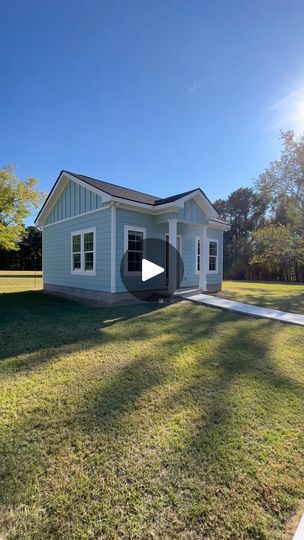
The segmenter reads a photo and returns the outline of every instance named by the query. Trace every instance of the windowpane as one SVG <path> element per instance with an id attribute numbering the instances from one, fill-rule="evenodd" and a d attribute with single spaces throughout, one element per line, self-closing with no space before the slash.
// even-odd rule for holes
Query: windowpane
<path id="1" fill-rule="evenodd" d="M 94 246 L 95 234 L 94 230 L 89 232 L 80 232 L 76 234 L 72 234 L 72 262 L 71 266 L 73 271 L 83 273 L 87 271 L 94 271 L 95 261 Z"/>
<path id="2" fill-rule="evenodd" d="M 142 231 L 129 230 L 128 233 L 128 272 L 140 272 L 142 269 L 143 245 L 143 241 L 144 235 Z"/>
<path id="3" fill-rule="evenodd" d="M 198 238 L 197 243 L 197 253 L 196 260 L 197 268 L 197 272 L 201 271 L 200 270 L 200 241 Z"/>
<path id="4" fill-rule="evenodd" d="M 92 252 L 88 252 L 84 254 L 84 257 L 85 271 L 88 271 L 93 270 L 94 266 L 94 253 Z"/>
<path id="5" fill-rule="evenodd" d="M 73 270 L 79 270 L 81 267 L 81 254 L 79 253 L 74 253 L 73 256 Z"/>
<path id="6" fill-rule="evenodd" d="M 209 245 L 209 255 L 212 256 L 217 256 L 217 243 L 215 242 L 210 242 Z"/>
<path id="7" fill-rule="evenodd" d="M 216 271 L 216 257 L 214 256 L 210 256 L 209 259 L 209 271 Z"/>
<path id="8" fill-rule="evenodd" d="M 81 251 L 81 235 L 74 235 L 72 238 L 72 249 L 73 253 L 76 253 Z"/>
<path id="9" fill-rule="evenodd" d="M 84 234 L 84 251 L 93 251 L 94 247 L 94 236 L 93 232 L 89 232 Z"/>

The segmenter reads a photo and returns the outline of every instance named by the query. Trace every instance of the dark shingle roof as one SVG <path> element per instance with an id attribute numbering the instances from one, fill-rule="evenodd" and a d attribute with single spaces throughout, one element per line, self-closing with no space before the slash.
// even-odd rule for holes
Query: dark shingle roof
<path id="1" fill-rule="evenodd" d="M 156 204 L 154 205 L 159 205 L 173 202 L 183 197 L 196 191 L 198 190 L 196 189 L 195 189 L 175 195 L 165 198 L 160 199 L 154 203 Z"/>
<path id="2" fill-rule="evenodd" d="M 78 174 L 68 171 L 63 171 L 71 175 L 112 196 L 118 197 L 129 200 L 146 204 L 153 205 L 159 200 L 159 197 L 151 195 L 134 190 L 122 187 L 115 184 L 92 178 L 84 175 Z"/>
<path id="3" fill-rule="evenodd" d="M 62 170 L 36 218 L 35 222 L 37 221 L 41 213 L 53 192 L 62 174 L 66 173 L 106 193 L 111 196 L 153 206 L 158 206 L 176 201 L 189 194 L 199 191 L 201 192 L 215 210 L 217 212 L 215 208 L 204 192 L 199 188 L 174 195 L 166 198 L 162 198 L 127 188 L 108 182 L 65 170 Z"/>
<path id="4" fill-rule="evenodd" d="M 162 198 L 141 192 L 127 188 L 122 187 L 115 184 L 92 178 L 87 176 L 72 172 L 68 171 L 63 171 L 71 175 L 112 196 L 113 196 L 149 205 L 156 206 L 164 204 L 173 202 L 181 198 L 198 190 L 199 188 L 194 189 L 181 193 L 166 198 Z M 205 198 L 207 196 L 204 194 Z"/>

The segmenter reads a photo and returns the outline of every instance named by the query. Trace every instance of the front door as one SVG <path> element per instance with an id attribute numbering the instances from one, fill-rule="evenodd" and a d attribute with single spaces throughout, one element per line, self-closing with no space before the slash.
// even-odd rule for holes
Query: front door
<path id="1" fill-rule="evenodd" d="M 168 288 L 169 282 L 169 252 L 168 248 L 169 242 L 169 234 L 166 234 L 166 285 Z M 176 247 L 177 251 L 180 255 L 181 257 L 181 236 L 177 234 L 176 241 Z M 176 279 L 177 277 L 177 283 L 179 283 L 180 279 L 180 274 L 181 270 L 178 257 L 177 258 L 177 262 L 176 266 L 177 270 L 177 274 Z"/>

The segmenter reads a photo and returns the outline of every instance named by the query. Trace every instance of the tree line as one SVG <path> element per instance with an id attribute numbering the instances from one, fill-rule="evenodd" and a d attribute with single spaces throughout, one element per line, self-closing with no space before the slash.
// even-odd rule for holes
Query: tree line
<path id="1" fill-rule="evenodd" d="M 21 237 L 16 245 L 17 249 L 9 250 L 0 247 L 0 270 L 42 270 L 42 234 L 40 230 L 31 226 L 29 227 L 25 227 L 22 232 Z"/>
<path id="2" fill-rule="evenodd" d="M 214 203 L 221 217 L 230 223 L 231 227 L 224 235 L 224 278 L 229 279 L 278 280 L 304 282 L 304 135 L 296 136 L 293 130 L 281 132 L 282 149 L 278 159 L 270 163 L 269 167 L 259 176 L 252 187 L 239 188 L 224 199 L 219 199 Z M 37 178 L 28 178 L 23 182 L 17 178 L 14 166 L 0 169 L 0 269 L 32 270 L 41 268 L 41 232 L 33 227 L 24 228 L 24 219 L 43 202 L 46 195 L 36 190 Z"/>
<path id="3" fill-rule="evenodd" d="M 33 177 L 29 177 L 22 181 L 17 177 L 15 167 L 11 165 L 0 170 L 0 270 L 30 270 L 41 269 L 41 258 L 42 254 L 41 239 L 41 232 L 34 227 L 25 227 L 24 220 L 30 215 L 33 210 L 41 205 L 45 197 L 45 194 L 37 190 L 38 180 Z"/>
<path id="4" fill-rule="evenodd" d="M 296 136 L 293 130 L 281 132 L 280 138 L 282 143 L 281 156 L 271 163 L 255 182 L 253 188 L 240 188 L 232 193 L 225 199 L 219 199 L 214 203 L 221 217 L 231 223 L 231 230 L 224 233 L 224 279 L 250 279 L 259 280 L 304 281 L 304 135 Z"/>

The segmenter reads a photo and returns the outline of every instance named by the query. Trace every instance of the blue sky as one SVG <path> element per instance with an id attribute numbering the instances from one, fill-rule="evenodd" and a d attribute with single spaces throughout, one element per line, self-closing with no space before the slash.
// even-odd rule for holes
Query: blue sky
<path id="1" fill-rule="evenodd" d="M 0 167 L 15 162 L 19 177 L 36 176 L 41 180 L 41 189 L 48 192 L 61 169 L 71 170 L 165 197 L 200 185 L 212 200 L 225 196 L 238 187 L 248 185 L 279 152 L 278 134 L 280 129 L 304 130 L 304 3 L 284 0 L 224 1 L 185 0 L 55 1 L 1 1 L 0 65 Z"/>

